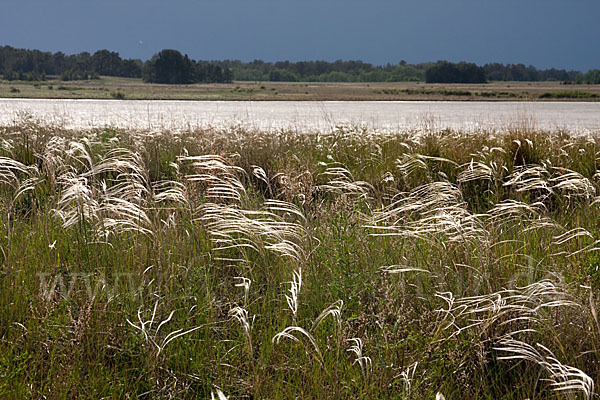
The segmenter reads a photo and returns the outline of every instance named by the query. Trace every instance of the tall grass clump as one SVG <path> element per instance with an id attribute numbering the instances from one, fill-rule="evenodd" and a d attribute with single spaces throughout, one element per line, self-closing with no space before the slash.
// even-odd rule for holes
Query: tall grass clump
<path id="1" fill-rule="evenodd" d="M 600 269 L 600 139 L 596 136 L 576 136 L 564 131 L 540 131 L 527 121 L 500 132 L 459 132 L 428 127 L 421 132 L 378 133 L 343 127 L 330 134 L 289 132 L 268 133 L 240 129 L 149 132 L 106 129 L 70 130 L 26 120 L 0 130 L 0 398 L 425 398 L 450 399 L 595 398 L 600 374 Z"/>

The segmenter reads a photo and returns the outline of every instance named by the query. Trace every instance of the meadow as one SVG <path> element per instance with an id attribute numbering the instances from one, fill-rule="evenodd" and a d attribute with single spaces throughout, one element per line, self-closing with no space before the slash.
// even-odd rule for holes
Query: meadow
<path id="1" fill-rule="evenodd" d="M 451 101 L 455 100 L 500 101 L 600 101 L 600 85 L 588 84 L 572 84 L 566 85 L 556 81 L 538 82 L 493 82 L 485 84 L 433 84 L 421 82 L 284 82 L 238 81 L 231 83 L 210 83 L 170 85 L 145 83 L 140 79 L 102 76 L 100 79 L 79 81 L 62 81 L 55 78 L 47 81 L 12 81 L 0 80 L 0 98 L 94 99 L 161 100 L 199 100 L 270 101 L 274 100 L 293 101 L 358 101 L 362 100 L 387 101 Z"/>
<path id="2" fill-rule="evenodd" d="M 565 131 L 539 131 L 524 122 L 502 132 L 418 129 L 391 134 L 344 126 L 329 134 L 284 131 L 268 133 L 237 128 L 177 132 L 103 129 L 72 130 L 24 121 L 0 129 L 0 398 L 224 398 L 505 399 L 596 398 L 595 385 L 600 377 L 598 301 L 600 294 L 600 204 L 599 137 L 572 135 Z"/>

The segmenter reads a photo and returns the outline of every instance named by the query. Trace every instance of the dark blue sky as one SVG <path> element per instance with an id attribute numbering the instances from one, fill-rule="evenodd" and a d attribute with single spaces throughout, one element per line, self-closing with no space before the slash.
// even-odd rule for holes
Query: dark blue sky
<path id="1" fill-rule="evenodd" d="M 0 44 L 69 53 L 107 49 L 119 52 L 122 57 L 147 59 L 163 48 L 175 48 L 195 59 L 286 60 L 361 60 L 377 64 L 398 63 L 401 59 L 414 63 L 444 59 L 454 61 L 521 63 L 542 68 L 551 67 L 584 70 L 600 67 L 600 0 L 313 0 L 6 0 L 0 2 Z"/>

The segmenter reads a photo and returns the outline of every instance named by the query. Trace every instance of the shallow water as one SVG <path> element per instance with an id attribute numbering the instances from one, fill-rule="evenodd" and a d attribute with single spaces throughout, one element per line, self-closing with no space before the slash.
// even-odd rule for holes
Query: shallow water
<path id="1" fill-rule="evenodd" d="M 578 102 L 436 102 L 402 101 L 371 102 L 363 101 L 341 102 L 332 101 L 322 102 L 271 101 L 265 102 L 237 101 L 146 101 L 124 100 L 61 100 L 39 99 L 0 99 L 0 125 L 9 125 L 20 122 L 27 115 L 39 121 L 71 128 L 112 127 L 157 130 L 163 129 L 176 130 L 211 127 L 226 128 L 234 126 L 265 131 L 288 129 L 304 132 L 320 131 L 327 132 L 339 126 L 355 126 L 378 131 L 398 131 L 447 128 L 470 131 L 483 129 L 501 131 L 507 128 L 524 127 L 548 130 L 565 129 L 575 133 L 587 133 L 600 134 L 600 103 Z"/>

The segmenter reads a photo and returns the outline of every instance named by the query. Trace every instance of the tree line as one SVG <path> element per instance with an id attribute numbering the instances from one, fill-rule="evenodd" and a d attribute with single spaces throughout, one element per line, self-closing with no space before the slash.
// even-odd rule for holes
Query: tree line
<path id="1" fill-rule="evenodd" d="M 57 76 L 64 80 L 72 80 L 95 79 L 102 75 L 128 77 L 140 77 L 143 64 L 141 60 L 122 59 L 118 53 L 105 50 L 100 50 L 92 54 L 85 52 L 71 55 L 67 55 L 62 52 L 53 53 L 36 50 L 18 49 L 8 46 L 1 46 L 0 51 L 0 72 L 5 80 L 45 80 L 48 75 Z"/>
<path id="2" fill-rule="evenodd" d="M 54 53 L 0 46 L 0 72 L 5 80 L 24 80 L 41 81 L 50 76 L 57 76 L 63 80 L 77 80 L 96 79 L 101 75 L 122 77 L 141 78 L 147 82 L 171 84 L 181 84 L 201 82 L 261 81 L 277 81 L 298 82 L 305 81 L 328 82 L 384 82 L 423 81 L 433 83 L 481 83 L 491 81 L 559 81 L 569 83 L 587 83 L 600 84 L 600 70 L 594 69 L 586 73 L 561 69 L 538 69 L 530 65 L 492 63 L 481 66 L 472 63 L 440 61 L 433 63 L 408 64 L 404 60 L 397 64 L 375 65 L 359 61 L 308 61 L 292 62 L 288 61 L 270 62 L 259 60 L 244 62 L 237 60 L 213 61 L 195 61 L 175 50 L 167 49 L 161 51 L 145 62 L 138 59 L 122 59 L 118 53 L 102 49 L 92 54 L 85 52 L 69 55 L 60 52 Z"/>
<path id="3" fill-rule="evenodd" d="M 600 69 L 591 70 L 586 73 L 561 69 L 537 69 L 532 65 L 491 63 L 480 66 L 468 62 L 453 63 L 445 61 L 411 64 L 402 61 L 397 64 L 388 64 L 381 66 L 374 65 L 360 61 L 302 61 L 298 62 L 282 61 L 273 63 L 257 60 L 248 63 L 237 60 L 214 61 L 224 68 L 232 70 L 234 79 L 242 81 L 332 82 L 391 82 L 424 81 L 430 83 L 482 83 L 492 81 L 559 81 L 569 83 L 585 83 L 600 84 Z"/>
<path id="4" fill-rule="evenodd" d="M 44 81 L 50 76 L 55 76 L 64 81 L 98 79 L 100 75 L 109 76 L 135 78 L 143 78 L 146 82 L 166 83 L 227 82 L 231 82 L 233 78 L 232 72 L 215 63 L 200 61 L 195 61 L 175 50 L 163 50 L 146 62 L 136 59 L 122 59 L 118 53 L 107 50 L 100 50 L 92 54 L 85 52 L 69 55 L 59 52 L 53 53 L 36 50 L 18 49 L 8 46 L 0 46 L 0 72 L 4 80 Z"/>

